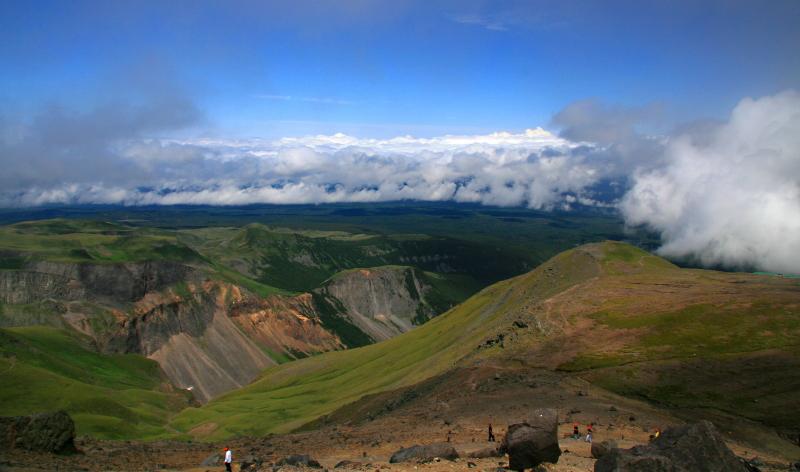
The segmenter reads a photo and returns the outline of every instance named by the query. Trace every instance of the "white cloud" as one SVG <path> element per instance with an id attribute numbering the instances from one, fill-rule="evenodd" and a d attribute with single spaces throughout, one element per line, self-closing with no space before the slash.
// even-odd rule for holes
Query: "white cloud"
<path id="1" fill-rule="evenodd" d="M 108 203 L 114 201 L 130 204 L 174 204 L 183 203 L 212 204 L 362 202 L 411 199 L 418 200 L 449 200 L 497 205 L 525 205 L 535 208 L 566 208 L 573 204 L 594 201 L 587 188 L 603 177 L 603 170 L 572 150 L 580 146 L 539 128 L 517 133 L 500 132 L 483 135 L 452 135 L 430 138 L 399 137 L 383 140 L 358 138 L 341 134 L 274 140 L 198 140 L 194 141 L 138 140 L 117 144 L 114 158 L 124 167 L 135 169 L 129 182 L 109 182 L 100 175 L 86 175 L 85 179 L 47 187 L 33 186 L 5 195 L 7 201 L 24 205 L 51 203 Z"/>
<path id="2" fill-rule="evenodd" d="M 645 224 L 661 233 L 664 244 L 660 251 L 665 256 L 695 258 L 702 263 L 794 273 L 800 272 L 800 95 L 794 92 L 785 93 L 756 100 L 746 98 L 735 108 L 729 121 L 698 140 L 696 136 L 684 135 L 671 139 L 664 152 L 664 164 L 656 168 L 637 171 L 633 177 L 633 185 L 620 206 L 626 219 L 630 224 Z"/>
<path id="3" fill-rule="evenodd" d="M 743 100 L 724 124 L 687 126 L 676 136 L 645 136 L 636 131 L 637 123 L 652 116 L 651 108 L 631 109 L 608 107 L 595 102 L 577 102 L 556 116 L 554 123 L 562 127 L 561 137 L 540 128 L 517 133 L 503 132 L 474 135 L 450 135 L 428 138 L 401 136 L 389 139 L 367 139 L 341 134 L 283 138 L 278 140 L 172 140 L 143 138 L 153 114 L 162 117 L 162 107 L 106 109 L 80 114 L 51 111 L 21 124 L 0 121 L 0 205 L 36 205 L 52 203 L 199 204 L 374 202 L 400 200 L 452 201 L 546 209 L 566 209 L 577 206 L 618 206 L 629 225 L 647 225 L 661 234 L 664 244 L 660 251 L 667 256 L 696 258 L 702 263 L 800 273 L 800 95 L 791 91 L 771 97 Z M 192 120 L 192 106 L 169 118 L 168 125 L 175 127 Z"/>

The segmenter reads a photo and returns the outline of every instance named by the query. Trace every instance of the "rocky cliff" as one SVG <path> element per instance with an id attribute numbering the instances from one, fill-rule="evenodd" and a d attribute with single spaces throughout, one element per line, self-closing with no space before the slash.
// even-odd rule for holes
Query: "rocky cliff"
<path id="1" fill-rule="evenodd" d="M 389 266 L 366 269 L 359 269 L 342 272 L 325 282 L 316 292 L 330 299 L 344 317 L 375 341 L 385 340 L 410 330 L 414 325 L 423 323 L 436 314 L 424 297 L 432 288 L 421 280 L 417 270 L 410 267 Z"/>
<path id="2" fill-rule="evenodd" d="M 185 264 L 167 261 L 107 264 L 68 263 L 45 261 L 36 261 L 26 264 L 18 270 L 0 270 L 0 301 L 12 304 L 23 304 L 36 302 L 49 298 L 68 301 L 90 298 L 99 298 L 115 302 L 132 302 L 140 299 L 149 292 L 161 290 L 171 285 L 196 277 L 196 270 Z"/>
<path id="3" fill-rule="evenodd" d="M 111 335 L 104 347 L 107 352 L 139 353 L 157 361 L 175 386 L 191 390 L 198 399 L 204 402 L 220 394 L 247 384 L 263 369 L 275 363 L 258 345 L 246 336 L 230 318 L 229 309 L 233 302 L 242 297 L 238 288 L 224 283 L 207 281 L 201 284 L 188 284 L 180 295 L 173 292 L 165 294 L 151 293 L 136 303 L 133 313 L 122 322 L 119 330 Z"/>

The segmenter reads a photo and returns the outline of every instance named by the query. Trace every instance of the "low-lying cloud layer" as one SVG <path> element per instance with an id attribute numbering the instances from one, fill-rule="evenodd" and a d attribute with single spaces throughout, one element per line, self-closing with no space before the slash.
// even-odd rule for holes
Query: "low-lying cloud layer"
<path id="1" fill-rule="evenodd" d="M 650 169 L 639 169 L 633 173 L 633 185 L 621 203 L 622 213 L 630 224 L 645 224 L 661 233 L 664 244 L 660 251 L 665 256 L 694 258 L 705 264 L 719 264 L 730 267 L 749 268 L 753 267 L 779 272 L 800 273 L 800 94 L 786 92 L 778 95 L 757 100 L 745 99 L 737 106 L 728 122 L 699 135 L 684 134 L 670 140 L 663 152 L 663 165 Z"/>
<path id="2" fill-rule="evenodd" d="M 774 96 L 740 102 L 726 124 L 690 126 L 672 136 L 649 136 L 637 131 L 637 124 L 655 112 L 652 106 L 639 109 L 610 108 L 591 101 L 574 103 L 554 117 L 554 124 L 562 129 L 560 136 L 538 128 L 519 133 L 500 132 L 486 135 L 426 138 L 402 137 L 387 140 L 361 139 L 340 134 L 275 140 L 191 140 L 157 139 L 148 136 L 196 123 L 201 115 L 188 100 L 163 99 L 144 104 L 105 106 L 84 114 L 51 107 L 23 124 L 0 120 L 0 206 L 22 206 L 55 203 L 204 204 L 367 202 L 412 199 L 416 200 L 472 202 L 506 206 L 522 205 L 539 209 L 568 209 L 577 205 L 618 206 L 629 225 L 646 225 L 662 234 L 664 255 L 695 258 L 704 263 L 800 273 L 800 95 L 791 91 Z"/>

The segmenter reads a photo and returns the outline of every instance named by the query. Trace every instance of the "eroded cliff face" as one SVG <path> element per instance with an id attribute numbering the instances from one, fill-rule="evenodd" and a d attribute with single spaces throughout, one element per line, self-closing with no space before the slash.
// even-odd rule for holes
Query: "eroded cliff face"
<path id="1" fill-rule="evenodd" d="M 7 304 L 26 304 L 38 302 L 44 299 L 77 300 L 86 297 L 86 291 L 79 281 L 63 275 L 44 273 L 26 270 L 2 270 L 0 274 L 0 301 Z"/>
<path id="2" fill-rule="evenodd" d="M 425 299 L 425 294 L 432 288 L 420 280 L 415 269 L 408 267 L 380 267 L 376 268 L 352 270 L 338 274 L 315 291 L 334 301 L 334 305 L 340 310 L 340 314 L 376 341 L 388 339 L 409 330 L 415 325 L 423 322 L 436 315 Z"/>
<path id="3" fill-rule="evenodd" d="M 37 302 L 49 298 L 65 301 L 83 300 L 90 298 L 116 302 L 133 302 L 140 299 L 148 292 L 161 290 L 176 283 L 195 278 L 197 270 L 184 264 L 168 261 L 108 264 L 67 263 L 46 261 L 35 261 L 27 264 L 19 270 L 0 270 L 0 301 L 11 304 L 24 304 Z"/>
<path id="4" fill-rule="evenodd" d="M 241 297 L 241 292 L 235 287 L 221 282 L 207 281 L 200 284 L 188 284 L 180 295 L 174 292 L 149 294 L 136 303 L 132 315 L 122 322 L 119 330 L 110 337 L 104 349 L 110 352 L 130 352 L 139 353 L 157 361 L 175 386 L 191 390 L 198 400 L 205 402 L 220 394 L 244 386 L 256 377 L 262 369 L 276 364 L 259 346 L 242 332 L 229 316 L 229 309 L 236 298 Z"/>

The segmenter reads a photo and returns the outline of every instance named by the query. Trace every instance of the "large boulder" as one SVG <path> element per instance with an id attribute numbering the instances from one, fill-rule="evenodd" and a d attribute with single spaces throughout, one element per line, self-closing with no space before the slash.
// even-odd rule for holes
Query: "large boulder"
<path id="1" fill-rule="evenodd" d="M 617 442 L 613 440 L 606 440 L 608 441 L 597 442 L 593 442 L 591 446 L 591 454 L 593 458 L 598 459 L 608 454 L 612 450 L 618 448 Z"/>
<path id="2" fill-rule="evenodd" d="M 399 450 L 392 455 L 389 462 L 396 463 L 412 461 L 419 462 L 429 462 L 437 458 L 451 460 L 457 459 L 459 457 L 457 452 L 451 444 L 447 443 L 436 443 L 425 445 L 415 445 L 408 448 L 404 448 Z"/>
<path id="3" fill-rule="evenodd" d="M 698 423 L 666 429 L 661 435 L 650 444 L 626 449 L 614 449 L 599 459 L 595 464 L 594 472 L 621 472 L 646 470 L 654 472 L 691 472 L 701 470 L 709 472 L 744 472 L 748 470 L 744 464 L 727 446 L 721 436 L 710 422 L 702 421 Z"/>
<path id="4" fill-rule="evenodd" d="M 277 462 L 277 466 L 289 465 L 299 467 L 322 468 L 321 464 L 317 461 L 308 455 L 300 455 L 294 454 L 286 457 Z"/>
<path id="5" fill-rule="evenodd" d="M 553 409 L 539 409 L 534 411 L 530 419 L 523 423 L 510 425 L 501 446 L 501 451 L 509 454 L 509 469 L 517 471 L 533 468 L 544 462 L 557 463 L 561 453 L 557 436 L 558 418 L 557 411 Z"/>
<path id="6" fill-rule="evenodd" d="M 6 417 L 0 417 L 0 450 L 13 448 L 54 453 L 67 453 L 76 451 L 74 444 L 75 430 L 74 422 L 65 411 L 56 411 L 28 416 Z"/>

